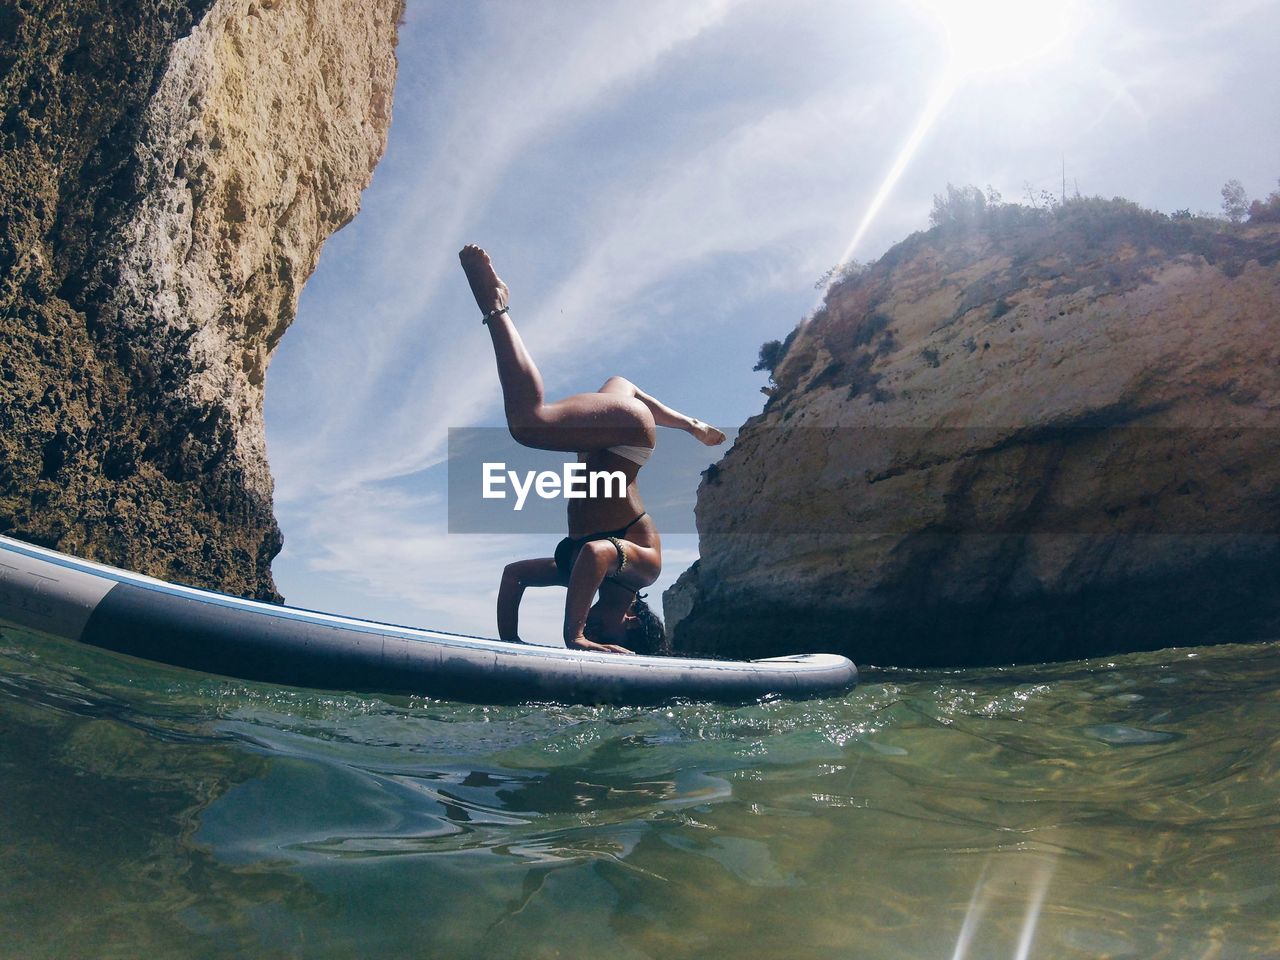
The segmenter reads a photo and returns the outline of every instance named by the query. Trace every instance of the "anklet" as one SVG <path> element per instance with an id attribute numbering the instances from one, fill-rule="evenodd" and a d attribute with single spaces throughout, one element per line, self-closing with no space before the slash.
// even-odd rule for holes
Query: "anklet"
<path id="1" fill-rule="evenodd" d="M 493 319 L 509 312 L 509 307 L 505 306 L 494 310 L 485 315 L 482 320 L 482 324 L 487 324 Z"/>

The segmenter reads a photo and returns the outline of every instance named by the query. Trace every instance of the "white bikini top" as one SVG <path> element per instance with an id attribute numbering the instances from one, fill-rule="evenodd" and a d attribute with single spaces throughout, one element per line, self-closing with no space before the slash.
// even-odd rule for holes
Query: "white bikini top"
<path id="1" fill-rule="evenodd" d="M 610 452 L 629 460 L 639 465 L 645 464 L 650 457 L 654 448 L 642 446 L 624 445 L 617 445 L 605 448 Z"/>

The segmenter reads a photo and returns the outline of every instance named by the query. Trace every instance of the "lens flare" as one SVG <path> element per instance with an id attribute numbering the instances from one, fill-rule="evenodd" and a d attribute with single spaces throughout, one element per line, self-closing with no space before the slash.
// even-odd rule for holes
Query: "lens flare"
<path id="1" fill-rule="evenodd" d="M 1033 0 L 916 0 L 915 7 L 927 23 L 944 35 L 948 53 L 938 81 L 908 137 L 882 181 L 838 263 L 845 263 L 850 259 L 948 102 L 966 81 L 977 76 L 1009 72 L 1033 66 L 1038 69 L 1070 53 L 1083 13 L 1077 4 L 1067 0 L 1051 3 Z"/>
<path id="2" fill-rule="evenodd" d="M 1068 0 L 1051 3 L 1035 0 L 917 0 L 918 8 L 926 20 L 942 31 L 947 41 L 950 70 L 963 77 L 987 73 L 998 73 L 1032 63 L 1043 65 L 1045 61 L 1067 52 L 1081 22 L 1081 11 Z"/>

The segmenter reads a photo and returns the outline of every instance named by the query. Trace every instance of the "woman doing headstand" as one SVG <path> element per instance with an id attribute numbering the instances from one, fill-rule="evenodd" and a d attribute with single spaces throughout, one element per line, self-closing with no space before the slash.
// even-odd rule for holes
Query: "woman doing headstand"
<path id="1" fill-rule="evenodd" d="M 635 479 L 655 447 L 657 425 L 684 430 L 708 446 L 723 443 L 726 435 L 714 427 L 674 411 L 621 377 L 610 377 L 597 392 L 574 395 L 549 403 L 545 400 L 542 379 L 508 313 L 508 288 L 497 276 L 485 250 L 468 244 L 459 257 L 493 343 L 509 430 L 517 442 L 533 448 L 577 453 L 588 471 L 622 471 L 628 479 L 624 496 L 568 499 L 568 533 L 551 556 L 513 562 L 505 568 L 498 593 L 497 616 L 500 639 L 518 642 L 518 608 L 525 587 L 566 586 L 567 590 L 563 637 L 568 648 L 630 653 L 620 640 L 654 653 L 661 636 L 661 625 L 637 593 L 654 582 L 661 572 L 661 541 L 653 519 L 646 514 Z"/>

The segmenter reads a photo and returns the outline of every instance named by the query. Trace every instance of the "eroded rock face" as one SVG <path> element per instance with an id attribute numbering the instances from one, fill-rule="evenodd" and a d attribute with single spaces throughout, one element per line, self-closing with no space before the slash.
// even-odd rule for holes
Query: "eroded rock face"
<path id="1" fill-rule="evenodd" d="M 996 210 L 977 229 L 936 229 L 900 244 L 877 263 L 833 287 L 822 310 L 796 333 L 775 373 L 779 389 L 699 487 L 700 561 L 665 597 L 678 650 L 754 656 L 829 649 L 879 665 L 970 665 L 1067 659 L 1105 653 L 1280 636 L 1280 231 L 1273 225 L 1234 228 L 1170 220 L 1120 202 L 1080 202 L 1052 216 Z"/>
<path id="2" fill-rule="evenodd" d="M 313 0 L 304 4 L 266 0 L 21 0 L 0 14 L 0 110 L 0 330 L 0 532 L 162 577 L 263 598 L 277 598 L 269 567 L 282 542 L 272 513 L 262 409 L 265 374 L 270 355 L 294 316 L 301 285 L 314 269 L 323 240 L 352 217 L 386 142 L 395 72 L 394 44 L 403 0 Z"/>

